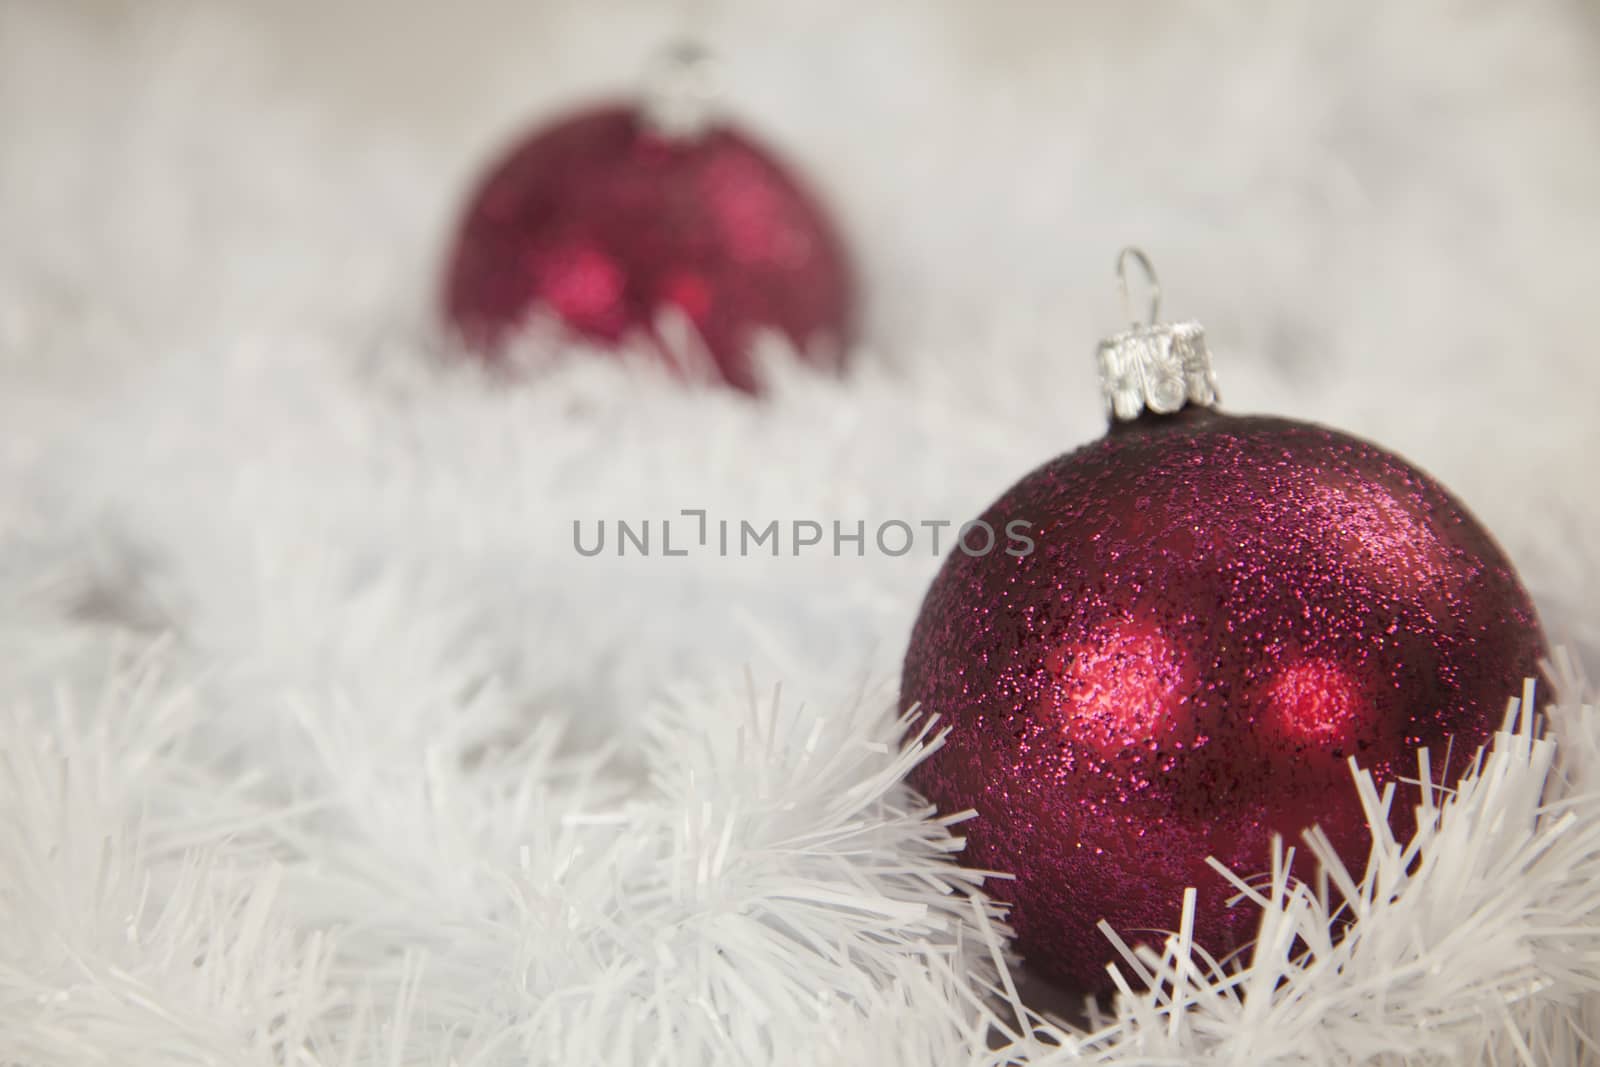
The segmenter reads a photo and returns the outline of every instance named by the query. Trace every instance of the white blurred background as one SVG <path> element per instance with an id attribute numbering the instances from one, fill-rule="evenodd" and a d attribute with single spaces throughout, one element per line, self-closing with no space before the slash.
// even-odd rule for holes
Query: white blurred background
<path id="1" fill-rule="evenodd" d="M 190 496 L 216 511 L 217 487 L 189 456 L 218 452 L 243 423 L 270 437 L 306 414 L 293 381 L 311 368 L 427 359 L 441 252 L 471 180 L 509 140 L 583 99 L 628 93 L 656 50 L 687 31 L 718 50 L 729 109 L 824 192 L 861 264 L 869 335 L 856 367 L 871 382 L 828 401 L 864 450 L 839 492 L 866 500 L 919 486 L 929 513 L 972 513 L 1031 464 L 1095 436 L 1102 421 L 1089 358 L 1096 340 L 1121 322 L 1110 265 L 1121 244 L 1142 244 L 1160 267 L 1169 314 L 1207 323 L 1228 407 L 1318 420 L 1376 439 L 1441 477 L 1507 545 L 1539 597 L 1555 639 L 1587 649 L 1599 641 L 1590 604 L 1600 589 L 1600 497 L 1594 486 L 1600 370 L 1591 325 L 1600 272 L 1600 8 L 1577 0 L 1229 3 L 714 2 L 228 2 L 6 0 L 0 7 L 0 424 L 11 514 L 37 508 L 40 471 L 69 499 L 84 478 L 181 489 L 159 507 L 172 517 Z M 750 501 L 739 483 L 764 476 L 806 507 L 841 477 L 838 466 L 787 467 L 793 443 L 821 430 L 815 400 L 733 418 L 747 468 L 706 475 L 692 448 L 656 457 L 680 476 L 678 497 Z M 777 628 L 812 633 L 792 570 L 764 613 Z M 915 596 L 900 593 L 878 635 L 889 663 Z M 172 449 L 133 475 L 127 446 L 166 434 Z M 198 367 L 244 361 L 247 384 L 206 383 Z M 972 440 L 1010 431 L 1003 458 L 969 462 Z M 309 480 L 323 423 L 294 429 Z M 721 596 L 715 583 L 662 594 L 676 608 Z M 627 501 L 626 454 L 594 478 Z M 612 448 L 653 451 L 643 428 Z M 635 427 L 677 424 L 651 407 Z M 724 409 L 725 397 L 659 401 Z M 918 589 L 932 561 L 899 585 Z M 97 516 L 118 510 L 89 492 Z"/>

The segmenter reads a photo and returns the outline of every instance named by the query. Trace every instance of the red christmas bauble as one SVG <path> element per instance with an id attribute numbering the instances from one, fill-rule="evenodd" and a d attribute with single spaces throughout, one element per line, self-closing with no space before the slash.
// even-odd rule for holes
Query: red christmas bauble
<path id="1" fill-rule="evenodd" d="M 1371 840 L 1345 760 L 1352 755 L 1383 782 L 1417 774 L 1416 748 L 1430 748 L 1435 772 L 1452 783 L 1501 722 L 1507 702 L 1536 671 L 1545 646 L 1532 603 L 1502 552 L 1458 500 L 1427 475 L 1372 444 L 1314 425 L 1189 407 L 1168 416 L 1143 414 L 1094 443 L 1044 465 L 1008 491 L 982 517 L 996 532 L 1023 521 L 1034 551 L 952 552 L 925 598 L 904 663 L 902 707 L 916 701 L 951 729 L 946 744 L 914 772 L 913 782 L 945 812 L 973 808 L 965 864 L 1015 874 L 1015 881 L 991 880 L 990 892 L 1010 902 L 1019 950 L 1037 973 L 1079 989 L 1105 990 L 1107 963 L 1119 958 L 1095 925 L 1104 918 L 1131 942 L 1153 942 L 1177 926 L 1183 889 L 1200 889 L 1195 941 L 1220 958 L 1252 938 L 1259 914 L 1248 902 L 1229 908 L 1230 889 L 1204 862 L 1211 855 L 1247 877 L 1266 869 L 1272 833 L 1294 842 L 1311 825 L 1321 825 L 1347 865 L 1360 872 Z M 1391 816 L 1398 832 L 1410 832 L 1410 805 L 1399 799 Z M 1303 857 L 1294 873 L 1312 876 Z"/>
<path id="2" fill-rule="evenodd" d="M 820 206 L 787 169 L 749 139 L 723 124 L 678 137 L 658 133 L 636 108 L 615 106 L 583 112 L 544 130 L 518 146 L 490 173 L 470 203 L 450 262 L 445 291 L 446 314 L 472 346 L 490 354 L 538 307 L 554 312 L 568 328 L 589 339 L 613 344 L 633 336 L 653 337 L 660 310 L 674 307 L 697 329 L 723 379 L 742 390 L 757 389 L 749 348 L 762 328 L 776 330 L 810 361 L 836 364 L 853 337 L 855 290 L 845 249 Z"/>

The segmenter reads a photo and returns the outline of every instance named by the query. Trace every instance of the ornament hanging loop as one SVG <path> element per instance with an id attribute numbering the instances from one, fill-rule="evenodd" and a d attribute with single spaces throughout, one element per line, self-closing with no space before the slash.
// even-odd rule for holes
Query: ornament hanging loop
<path id="1" fill-rule="evenodd" d="M 1098 350 L 1101 384 L 1108 415 L 1112 422 L 1132 420 L 1146 414 L 1169 415 L 1189 406 L 1212 408 L 1218 404 L 1217 388 L 1203 329 L 1198 322 L 1163 323 L 1159 319 L 1161 287 L 1149 257 L 1138 247 L 1126 246 L 1117 254 L 1116 274 L 1124 312 L 1131 324 L 1130 328 L 1101 342 Z M 1128 264 L 1131 259 L 1142 269 L 1150 292 L 1148 319 L 1142 323 L 1134 313 L 1128 282 Z"/>
<path id="2" fill-rule="evenodd" d="M 1146 279 L 1150 292 L 1149 312 L 1145 324 L 1154 327 L 1158 321 L 1162 293 L 1159 279 L 1148 256 L 1142 249 L 1132 245 L 1121 248 L 1116 261 L 1116 275 L 1124 312 L 1130 323 L 1136 327 L 1140 324 L 1138 317 L 1133 314 L 1127 275 L 1127 265 L 1130 258 L 1138 263 Z"/>

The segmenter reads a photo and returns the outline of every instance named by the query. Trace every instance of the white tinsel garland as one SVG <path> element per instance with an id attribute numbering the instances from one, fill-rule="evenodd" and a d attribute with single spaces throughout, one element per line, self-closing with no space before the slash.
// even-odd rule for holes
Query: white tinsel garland
<path id="1" fill-rule="evenodd" d="M 4 723 L 5 970 L 0 971 L 0 1062 L 57 1063 L 631 1062 L 1092 1063 L 1579 1063 L 1590 1047 L 1600 973 L 1600 796 L 1593 788 L 1600 710 L 1575 704 L 1553 707 L 1553 738 L 1523 698 L 1475 770 L 1454 792 L 1377 790 L 1363 773 L 1355 781 L 1379 834 L 1364 876 L 1347 871 L 1314 833 L 1306 842 L 1327 866 L 1327 887 L 1290 886 L 1280 853 L 1266 882 L 1237 880 L 1238 890 L 1264 911 L 1260 941 L 1245 966 L 1220 967 L 1187 943 L 1187 909 L 1163 954 L 1141 949 L 1123 963 L 1150 991 L 1126 987 L 1113 1016 L 1082 1030 L 1032 1015 L 1007 975 L 994 916 L 950 857 L 959 844 L 897 781 L 934 740 L 924 723 L 901 745 L 905 725 L 866 700 L 828 716 L 752 692 L 666 705 L 653 728 L 650 783 L 625 787 L 598 759 L 563 757 L 549 729 L 503 745 L 460 747 L 468 734 L 443 731 L 428 747 L 345 790 L 288 804 L 258 777 L 208 765 L 187 749 L 205 704 L 161 679 L 159 653 L 123 664 L 93 705 L 13 710 Z M 1411 842 L 1387 834 L 1388 806 L 1417 800 L 1420 827 Z M 350 755 L 311 738 L 347 775 Z M 307 711 L 298 728 L 316 736 L 320 714 Z"/>
<path id="2" fill-rule="evenodd" d="M 661 521 L 698 508 L 714 520 L 961 521 L 1034 464 L 1099 434 L 1090 354 L 1116 317 L 1109 258 L 1128 239 L 1158 254 L 1173 311 L 1208 321 L 1229 406 L 1313 418 L 1371 436 L 1442 475 L 1505 542 L 1538 598 L 1554 642 L 1590 654 L 1599 645 L 1590 322 L 1600 211 L 1592 45 L 1581 17 L 1554 5 L 1173 5 L 1160 25 L 1131 22 L 1124 5 L 766 5 L 730 9 L 720 27 L 734 98 L 830 192 L 864 258 L 875 350 L 841 384 L 780 364 L 766 401 L 683 388 L 654 370 L 580 352 L 514 386 L 442 364 L 425 324 L 433 267 L 462 183 L 506 124 L 627 78 L 670 21 L 648 7 L 496 3 L 451 14 L 357 0 L 295 12 L 158 0 L 144 5 L 0 5 L 0 815 L 0 1063 L 8 1066 L 667 1064 L 1575 1064 L 1600 1061 L 1600 716 L 1575 660 L 1559 659 L 1546 721 L 1520 700 L 1476 772 L 1451 793 L 1352 781 L 1372 811 L 1419 805 L 1413 841 L 1380 839 L 1364 872 L 1331 865 L 1327 887 L 1289 887 L 1269 850 L 1238 888 L 1265 919 L 1254 960 L 1220 973 L 1182 939 L 1122 961 L 1130 991 L 1106 1014 L 1046 1019 L 1006 953 L 1003 920 L 959 863 L 960 823 L 930 811 L 899 783 L 939 730 L 895 707 L 895 669 L 936 556 L 581 557 L 572 523 Z M 445 82 L 407 65 L 471 47 Z"/>

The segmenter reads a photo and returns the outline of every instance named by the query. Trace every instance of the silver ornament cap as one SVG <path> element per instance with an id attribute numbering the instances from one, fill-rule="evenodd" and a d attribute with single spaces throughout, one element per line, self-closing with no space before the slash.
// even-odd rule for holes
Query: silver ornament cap
<path id="1" fill-rule="evenodd" d="M 1118 256 L 1116 270 L 1125 309 L 1129 307 L 1126 267 L 1130 258 L 1140 264 L 1151 289 L 1148 322 L 1135 322 L 1130 328 L 1100 342 L 1098 350 L 1101 384 L 1109 418 L 1114 422 L 1132 420 L 1147 412 L 1159 415 L 1171 414 L 1189 406 L 1215 408 L 1220 400 L 1203 328 L 1196 322 L 1163 323 L 1159 321 L 1160 287 L 1148 257 L 1139 248 L 1127 247 Z"/>
<path id="2" fill-rule="evenodd" d="M 686 39 L 672 44 L 657 55 L 647 72 L 643 89 L 641 107 L 645 123 L 657 135 L 669 141 L 689 141 L 701 136 L 717 119 L 720 93 L 716 58 L 710 50 L 695 40 Z"/>

